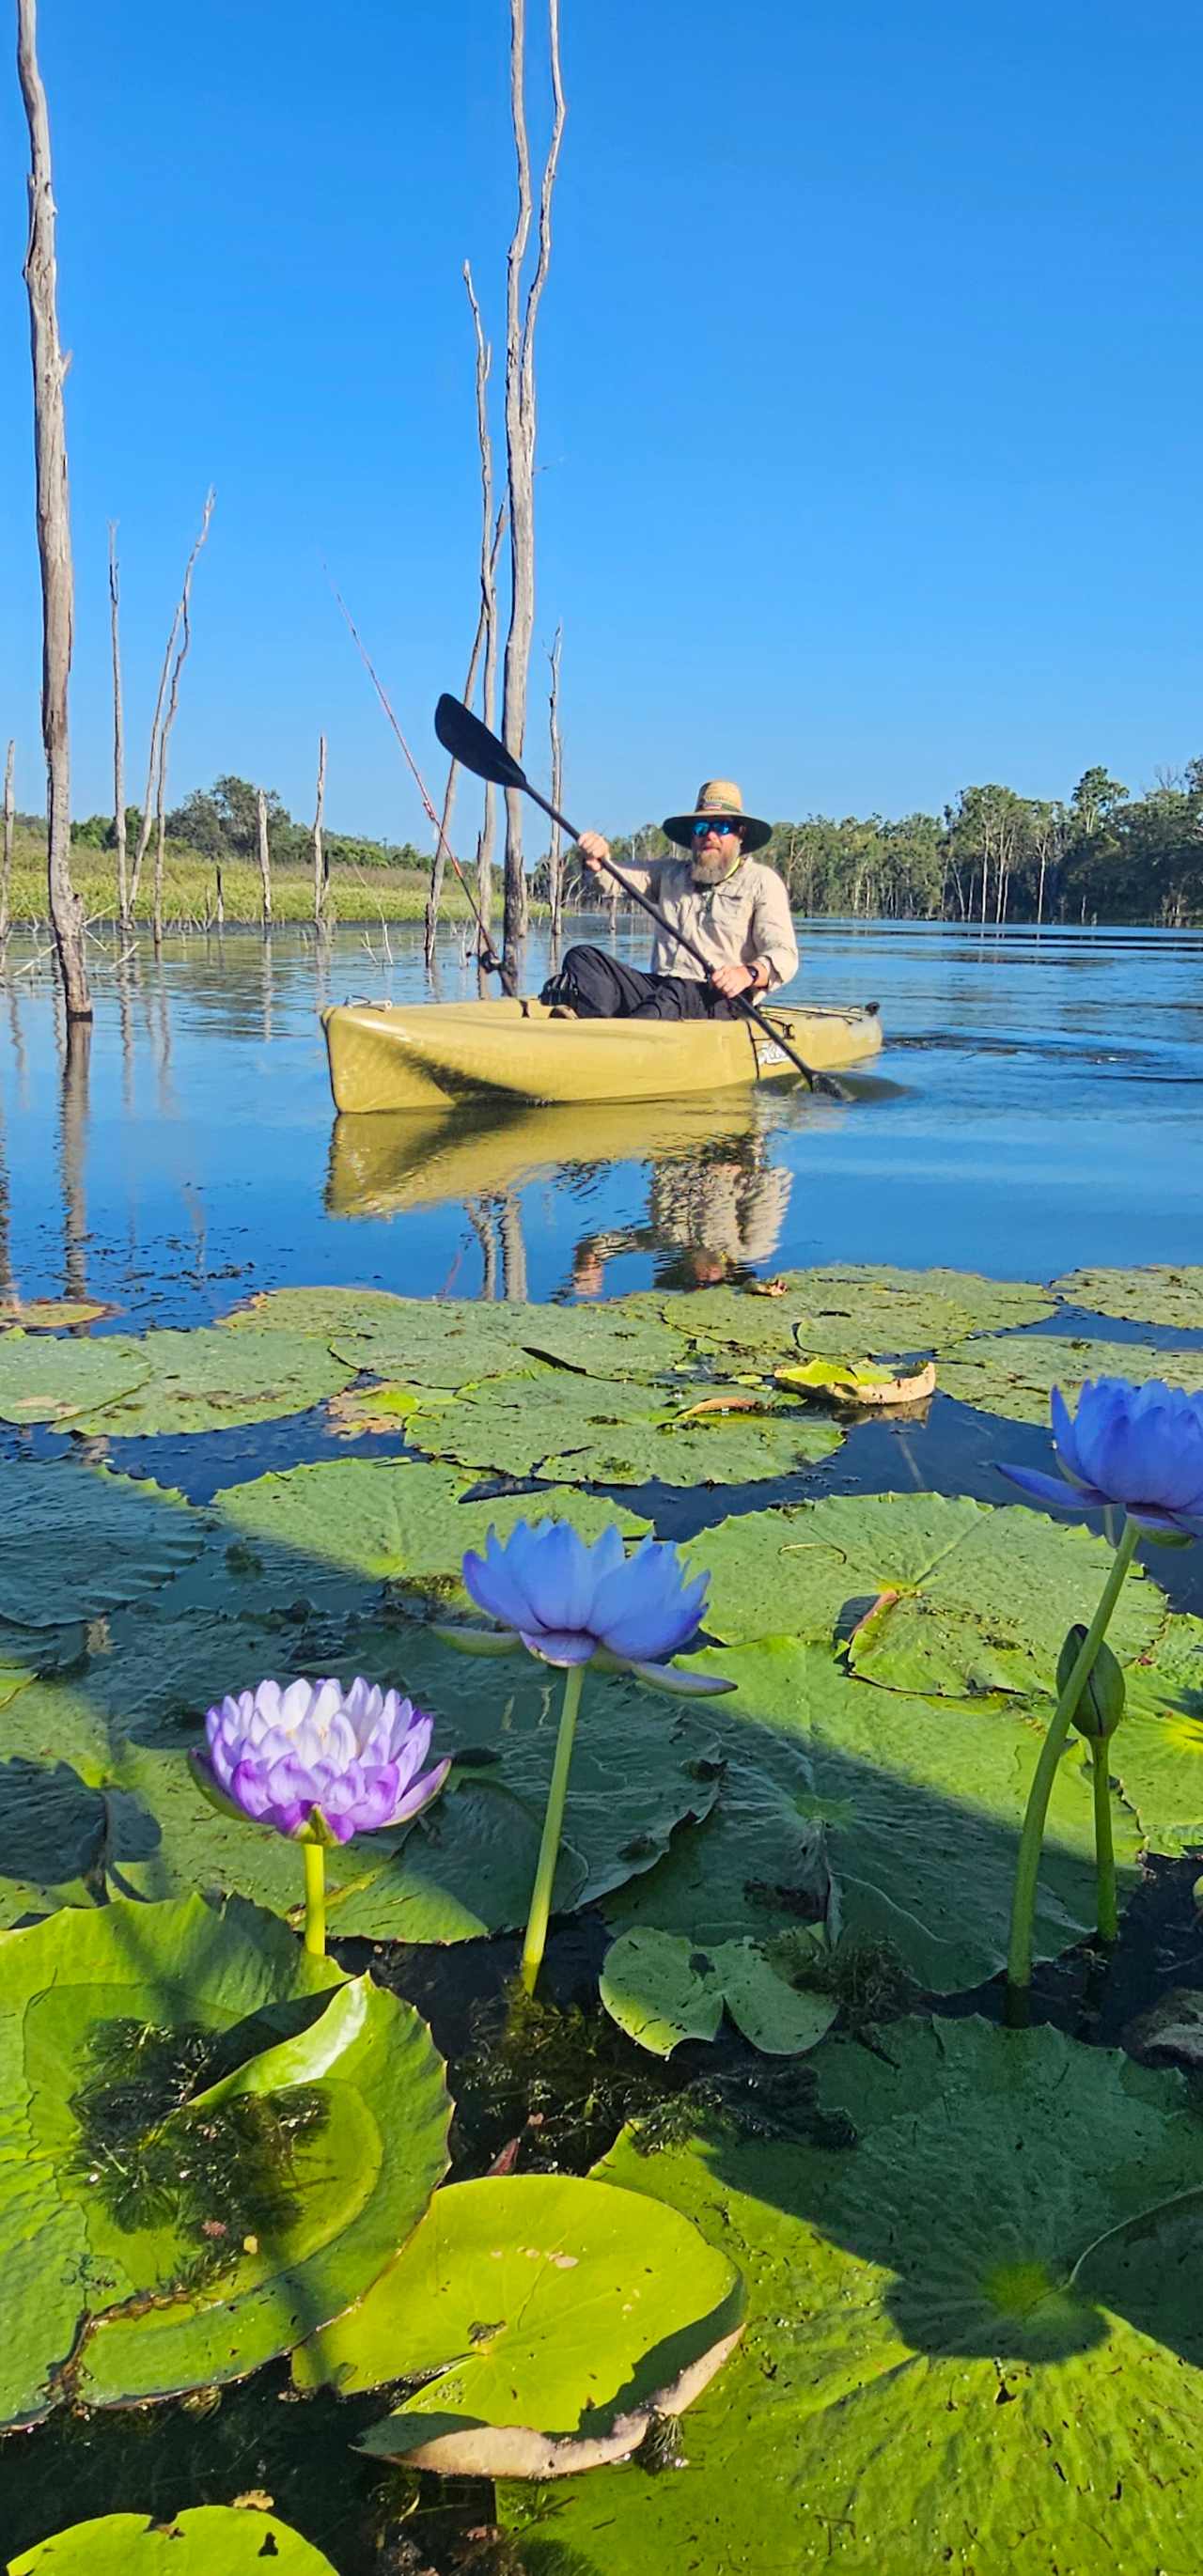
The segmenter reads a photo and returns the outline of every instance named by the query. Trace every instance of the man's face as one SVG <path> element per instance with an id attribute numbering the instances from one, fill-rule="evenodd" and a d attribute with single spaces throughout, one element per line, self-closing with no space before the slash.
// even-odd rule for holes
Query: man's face
<path id="1" fill-rule="evenodd" d="M 697 885 L 706 886 L 720 883 L 736 864 L 742 848 L 742 826 L 722 816 L 713 819 L 704 818 L 694 824 L 691 845 L 693 882 Z"/>

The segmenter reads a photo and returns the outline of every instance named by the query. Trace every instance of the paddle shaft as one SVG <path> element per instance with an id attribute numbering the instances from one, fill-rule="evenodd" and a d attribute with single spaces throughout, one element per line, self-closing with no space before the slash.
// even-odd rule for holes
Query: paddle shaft
<path id="1" fill-rule="evenodd" d="M 699 964 L 707 981 L 711 981 L 711 968 L 703 953 L 684 932 L 668 921 L 655 904 L 634 886 L 615 863 L 608 858 L 599 863 L 624 891 L 667 935 Z M 803 1076 L 811 1090 L 822 1089 L 837 1092 L 837 1087 L 806 1064 L 773 1023 L 743 993 L 728 997 L 794 1065 Z M 576 843 L 581 837 L 572 824 L 525 778 L 525 793 Z"/>

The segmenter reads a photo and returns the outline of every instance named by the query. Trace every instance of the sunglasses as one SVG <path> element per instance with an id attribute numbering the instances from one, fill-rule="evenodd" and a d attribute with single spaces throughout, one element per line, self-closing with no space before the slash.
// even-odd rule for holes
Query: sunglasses
<path id="1" fill-rule="evenodd" d="M 692 825 L 692 835 L 695 840 L 702 840 L 711 832 L 721 836 L 728 836 L 738 833 L 741 827 L 739 823 L 726 818 L 716 817 L 714 818 L 697 818 Z"/>

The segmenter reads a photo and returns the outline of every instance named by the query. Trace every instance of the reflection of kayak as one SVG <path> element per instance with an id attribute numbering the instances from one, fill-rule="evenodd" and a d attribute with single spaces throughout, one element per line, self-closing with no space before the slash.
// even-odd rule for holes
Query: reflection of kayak
<path id="1" fill-rule="evenodd" d="M 406 1006 L 358 1004 L 330 1008 L 323 1014 L 335 1106 L 354 1112 L 431 1108 L 481 1097 L 547 1103 L 656 1100 L 797 1076 L 787 1054 L 746 1020 L 667 1022 L 556 1019 L 539 1001 L 513 1000 Z M 883 1037 L 875 1010 L 776 1005 L 765 1015 L 816 1070 L 837 1071 L 864 1063 L 879 1054 Z"/>
<path id="2" fill-rule="evenodd" d="M 726 1149 L 733 1163 L 746 1153 L 760 1123 L 751 1096 L 724 1094 L 664 1103 L 650 1131 L 645 1103 L 518 1106 L 482 1123 L 480 1107 L 458 1115 L 446 1110 L 339 1117 L 334 1123 L 325 1203 L 330 1214 L 381 1216 L 403 1209 L 486 1196 L 511 1189 L 543 1171 L 627 1161 L 651 1162 Z"/>

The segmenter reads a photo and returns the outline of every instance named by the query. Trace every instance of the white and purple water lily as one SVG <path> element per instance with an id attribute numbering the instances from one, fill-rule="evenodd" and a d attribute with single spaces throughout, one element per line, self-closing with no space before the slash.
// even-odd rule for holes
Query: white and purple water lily
<path id="1" fill-rule="evenodd" d="M 534 1526 L 520 1521 L 504 1543 L 491 1528 L 482 1554 L 469 1550 L 463 1558 L 463 1583 L 477 1606 L 501 1623 L 503 1634 L 480 1640 L 496 1650 L 519 1642 L 539 1660 L 565 1668 L 592 1664 L 608 1671 L 626 1671 L 667 1689 L 709 1693 L 731 1687 L 714 1676 L 686 1676 L 670 1670 L 671 1659 L 696 1640 L 706 1605 L 708 1578 L 705 1572 L 688 1581 L 677 1548 L 647 1538 L 629 1558 L 617 1527 L 588 1545 L 569 1524 L 546 1520 Z M 461 1632 L 443 1632 L 471 1650 L 472 1638 Z"/>
<path id="2" fill-rule="evenodd" d="M 356 1834 L 410 1821 L 438 1793 L 451 1766 L 446 1760 L 423 1772 L 434 1722 L 394 1689 L 384 1690 L 357 1676 L 346 1691 L 337 1679 L 296 1679 L 283 1686 L 271 1678 L 208 1709 L 205 1722 L 209 1753 L 192 1756 L 203 1786 L 212 1789 L 248 1818 L 293 1839 L 342 1844 Z"/>
<path id="3" fill-rule="evenodd" d="M 1055 1510 L 1070 1511 L 1092 1508 L 1122 1511 L 1135 1526 L 1153 1537 L 1185 1539 L 1203 1534 L 1203 1394 L 1188 1394 L 1157 1379 L 1138 1386 L 1118 1377 L 1085 1382 L 1073 1417 L 1059 1388 L 1051 1393 L 1053 1440 L 1061 1478 L 1020 1467 L 1005 1466 L 1001 1471 L 1023 1491 Z"/>

